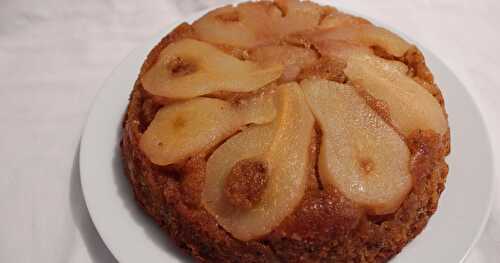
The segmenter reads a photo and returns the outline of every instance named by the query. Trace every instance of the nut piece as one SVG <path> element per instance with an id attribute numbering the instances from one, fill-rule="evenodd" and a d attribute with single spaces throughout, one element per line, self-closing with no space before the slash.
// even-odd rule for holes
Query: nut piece
<path id="1" fill-rule="evenodd" d="M 252 159 L 244 159 L 239 161 L 234 165 L 226 179 L 224 190 L 224 193 L 229 202 L 234 206 L 238 208 L 247 209 L 252 208 L 255 204 L 259 202 L 268 180 L 268 165 L 264 160 Z"/>

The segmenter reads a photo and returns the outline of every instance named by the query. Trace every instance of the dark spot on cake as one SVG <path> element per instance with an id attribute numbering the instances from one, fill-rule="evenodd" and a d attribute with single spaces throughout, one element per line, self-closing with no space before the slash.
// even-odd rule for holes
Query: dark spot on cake
<path id="1" fill-rule="evenodd" d="M 193 73 L 197 70 L 197 66 L 193 63 L 188 62 L 184 59 L 177 57 L 169 62 L 167 65 L 167 68 L 170 73 L 173 77 L 180 77 L 188 75 Z"/>
<path id="2" fill-rule="evenodd" d="M 223 22 L 229 23 L 234 22 L 238 22 L 240 21 L 240 17 L 238 12 L 237 10 L 233 10 L 233 11 L 222 13 L 215 16 L 217 19 Z"/>
<path id="3" fill-rule="evenodd" d="M 360 158 L 358 161 L 364 175 L 370 175 L 371 173 L 374 169 L 375 164 L 374 163 L 371 159 L 367 158 Z"/>
<path id="4" fill-rule="evenodd" d="M 244 159 L 236 163 L 231 170 L 225 182 L 224 191 L 225 196 L 230 203 L 237 208 L 248 209 L 252 207 L 259 202 L 268 180 L 268 166 L 264 161 L 255 159 Z"/>
<path id="5" fill-rule="evenodd" d="M 396 57 L 387 52 L 385 49 L 379 46 L 372 46 L 371 48 L 373 51 L 375 55 L 388 60 L 395 60 L 396 58 Z"/>
<path id="6" fill-rule="evenodd" d="M 323 133 L 320 126 L 317 120 L 314 124 L 314 132 L 313 134 L 309 151 L 310 151 L 311 168 L 311 175 L 315 180 L 317 187 L 319 190 L 323 190 L 324 188 L 319 171 L 319 166 L 318 168 L 319 163 L 318 161 L 319 159 L 320 149 Z"/>
<path id="7" fill-rule="evenodd" d="M 172 122 L 174 128 L 177 129 L 181 129 L 186 126 L 187 120 L 182 116 L 177 116 L 173 122 L 173 124 Z"/>

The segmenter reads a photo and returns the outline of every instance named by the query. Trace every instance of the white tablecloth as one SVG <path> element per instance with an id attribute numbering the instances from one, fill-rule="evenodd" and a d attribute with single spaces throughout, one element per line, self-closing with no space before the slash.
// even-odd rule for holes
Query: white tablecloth
<path id="1" fill-rule="evenodd" d="M 61 0 L 31 1 L 1 0 L 0 8 L 0 262 L 114 262 L 113 258 L 98 235 L 87 212 L 80 187 L 77 157 L 80 134 L 93 99 L 107 75 L 132 49 L 175 19 L 185 14 L 227 2 L 219 0 L 205 1 L 199 0 L 181 1 L 153 0 L 147 1 L 111 0 L 65 1 Z M 484 115 L 496 149 L 500 149 L 500 124 L 498 116 L 500 107 L 500 0 L 425 0 L 415 1 L 381 0 L 377 1 L 343 0 L 331 2 L 349 5 L 351 9 L 389 24 L 406 33 L 440 56 L 469 89 Z M 500 257 L 500 203 L 497 195 L 490 220 L 482 237 L 471 253 L 467 263 L 497 262 Z"/>

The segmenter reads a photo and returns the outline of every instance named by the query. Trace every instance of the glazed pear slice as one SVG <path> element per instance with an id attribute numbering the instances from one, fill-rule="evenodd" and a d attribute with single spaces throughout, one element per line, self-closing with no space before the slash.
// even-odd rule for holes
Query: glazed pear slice
<path id="1" fill-rule="evenodd" d="M 210 44 L 191 39 L 184 39 L 171 44 L 161 51 L 158 61 L 153 66 L 150 70 L 145 73 L 141 80 L 143 87 L 149 92 L 154 95 L 176 99 L 186 99 L 208 94 L 218 91 L 243 92 L 247 92 L 254 91 L 279 78 L 282 72 L 282 66 L 277 64 L 268 66 L 264 68 L 259 66 L 255 63 L 247 61 L 242 61 L 223 52 Z"/>
<path id="2" fill-rule="evenodd" d="M 368 213 L 379 215 L 392 213 L 398 208 L 412 187 L 412 179 L 409 169 L 410 153 L 403 139 L 371 109 L 352 87 L 334 82 L 319 80 L 306 80 L 301 83 L 308 102 L 318 122 L 323 133 L 321 140 L 320 153 L 318 163 L 320 176 L 323 183 L 334 185 L 348 198 L 364 206 Z"/>
<path id="3" fill-rule="evenodd" d="M 388 30 L 368 24 L 362 24 L 358 25 L 354 25 L 345 27 L 335 27 L 303 34 L 308 39 L 310 39 L 314 43 L 325 41 L 343 41 L 368 47 L 372 47 L 377 46 L 383 49 L 388 53 L 397 57 L 402 57 L 412 46 L 403 39 Z"/>
<path id="4" fill-rule="evenodd" d="M 394 61 L 388 61 L 371 54 L 365 53 L 358 53 L 352 52 L 349 56 L 345 73 L 351 81 L 359 85 L 374 97 L 387 103 L 389 107 L 390 116 L 393 122 L 405 136 L 416 130 L 432 130 L 439 134 L 444 134 L 448 128 L 446 118 L 441 106 L 435 98 L 430 93 L 411 78 L 406 75 L 404 64 Z"/>
<path id="5" fill-rule="evenodd" d="M 208 160 L 205 183 L 202 195 L 202 202 L 209 213 L 214 216 L 220 225 L 237 239 L 246 241 L 258 238 L 273 230 L 285 217 L 292 213 L 303 197 L 306 187 L 307 176 L 310 165 L 308 151 L 313 133 L 313 126 L 314 120 L 305 100 L 303 93 L 297 84 L 293 83 L 281 86 L 278 93 L 279 101 L 277 118 L 270 124 L 251 127 L 230 138 L 215 151 Z M 237 164 L 249 160 L 258 163 L 267 168 L 265 175 L 267 182 L 257 202 L 251 207 L 235 207 L 229 198 L 224 193 L 229 175 Z M 250 171 L 238 176 L 251 176 Z"/>
<path id="6" fill-rule="evenodd" d="M 212 43 L 228 45 L 236 47 L 250 48 L 277 42 L 282 37 L 291 33 L 311 29 L 318 25 L 320 19 L 323 13 L 323 8 L 316 4 L 308 1 L 288 0 L 280 0 L 273 2 L 269 1 L 249 2 L 240 4 L 236 6 L 227 6 L 214 10 L 193 23 L 193 27 L 196 34 L 201 40 Z"/>
<path id="7" fill-rule="evenodd" d="M 211 43 L 228 45 L 238 47 L 249 48 L 267 43 L 273 38 L 272 24 L 272 20 L 282 17 L 279 9 L 271 3 L 263 2 L 258 3 L 244 3 L 237 6 L 227 6 L 213 10 L 192 24 L 195 32 L 200 39 Z"/>
<path id="8" fill-rule="evenodd" d="M 210 98 L 197 98 L 167 106 L 159 110 L 155 117 L 141 137 L 139 145 L 150 161 L 158 165 L 168 165 L 182 160 L 195 153 L 204 151 L 215 145 L 235 132 L 243 126 L 250 123 L 262 124 L 271 122 L 276 117 L 276 110 L 272 96 L 259 96 L 242 102 L 237 106 L 223 100 Z"/>

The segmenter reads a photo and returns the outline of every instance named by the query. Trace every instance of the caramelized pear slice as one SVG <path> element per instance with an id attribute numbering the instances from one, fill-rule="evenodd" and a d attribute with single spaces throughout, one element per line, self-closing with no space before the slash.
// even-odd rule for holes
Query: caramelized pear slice
<path id="1" fill-rule="evenodd" d="M 362 24 L 360 25 L 356 25 L 345 27 L 335 27 L 317 31 L 303 33 L 303 35 L 306 39 L 310 39 L 314 43 L 330 40 L 328 41 L 343 41 L 368 47 L 372 47 L 377 46 L 383 49 L 390 54 L 397 57 L 401 57 L 413 46 L 395 34 L 385 29 L 367 24 Z"/>
<path id="2" fill-rule="evenodd" d="M 201 40 L 212 43 L 228 45 L 238 47 L 249 48 L 278 42 L 280 38 L 291 33 L 311 29 L 317 26 L 322 15 L 323 11 L 322 7 L 312 2 L 292 0 L 279 0 L 274 3 L 266 1 L 242 3 L 235 7 L 228 6 L 214 10 L 192 24 L 196 34 Z"/>
<path id="3" fill-rule="evenodd" d="M 371 109 L 352 87 L 334 82 L 319 80 L 307 80 L 302 82 L 303 89 L 309 104 L 323 132 L 321 142 L 318 168 L 323 183 L 334 185 L 348 198 L 364 206 L 369 213 L 378 215 L 392 213 L 398 208 L 412 187 L 412 179 L 409 169 L 410 153 L 403 139 Z"/>
<path id="4" fill-rule="evenodd" d="M 308 151 L 313 133 L 313 126 L 314 120 L 305 100 L 303 93 L 296 83 L 279 86 L 279 101 L 277 118 L 270 124 L 251 127 L 232 137 L 215 150 L 207 162 L 207 170 L 204 188 L 202 194 L 202 202 L 209 213 L 213 215 L 221 226 L 239 240 L 247 241 L 258 238 L 272 231 L 287 215 L 291 214 L 304 195 L 310 163 Z M 259 201 L 250 207 L 235 207 L 233 202 L 224 193 L 228 178 L 235 165 L 248 161 L 258 162 L 259 166 L 265 167 L 267 182 L 259 197 L 254 199 Z M 250 171 L 246 174 L 241 172 L 238 176 L 251 176 Z"/>
<path id="5" fill-rule="evenodd" d="M 353 52 L 349 56 L 345 73 L 351 81 L 359 85 L 375 98 L 386 102 L 389 107 L 390 116 L 394 125 L 407 137 L 412 131 L 429 129 L 441 135 L 447 131 L 447 121 L 441 106 L 438 102 L 430 93 L 411 78 L 406 75 L 406 66 L 400 62 L 394 61 L 388 61 L 371 54 L 365 53 L 357 53 Z"/>
<path id="6" fill-rule="evenodd" d="M 272 96 L 263 96 L 249 99 L 236 106 L 223 100 L 210 98 L 197 98 L 167 106 L 159 110 L 155 117 L 141 138 L 139 146 L 149 159 L 157 165 L 168 165 L 182 160 L 195 153 L 204 151 L 215 145 L 235 132 L 243 126 L 250 123 L 262 124 L 270 122 L 276 117 L 276 111 Z"/>
<path id="7" fill-rule="evenodd" d="M 196 33 L 201 40 L 217 44 L 222 44 L 239 47 L 249 48 L 269 42 L 273 36 L 270 30 L 272 17 L 279 18 L 281 14 L 278 8 L 270 3 L 244 3 L 237 6 L 226 6 L 212 11 L 193 23 L 193 27 Z"/>
<path id="8" fill-rule="evenodd" d="M 243 92 L 247 92 L 254 91 L 279 78 L 282 72 L 282 66 L 278 64 L 261 67 L 255 63 L 248 61 L 242 61 L 223 52 L 210 44 L 191 39 L 184 39 L 171 44 L 161 51 L 158 61 L 153 66 L 150 70 L 145 73 L 141 80 L 143 87 L 151 94 L 174 99 L 186 99 L 208 94 L 218 91 Z"/>

